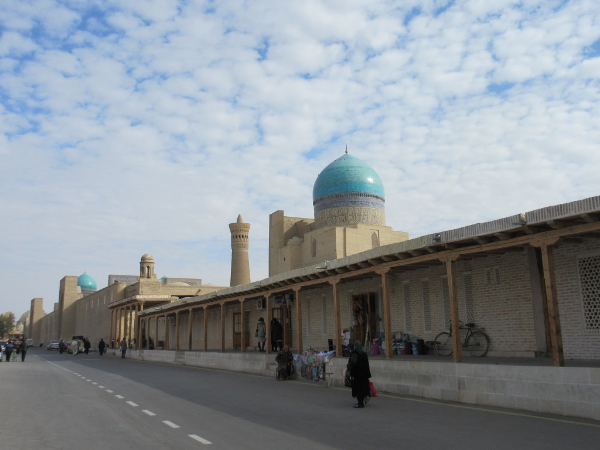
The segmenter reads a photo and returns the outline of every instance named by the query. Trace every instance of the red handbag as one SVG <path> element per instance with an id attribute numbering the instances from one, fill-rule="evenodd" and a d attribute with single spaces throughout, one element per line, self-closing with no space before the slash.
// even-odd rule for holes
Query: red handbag
<path id="1" fill-rule="evenodd" d="M 370 390 L 372 398 L 373 397 L 377 397 L 377 392 L 374 386 L 373 382 L 369 382 Z"/>

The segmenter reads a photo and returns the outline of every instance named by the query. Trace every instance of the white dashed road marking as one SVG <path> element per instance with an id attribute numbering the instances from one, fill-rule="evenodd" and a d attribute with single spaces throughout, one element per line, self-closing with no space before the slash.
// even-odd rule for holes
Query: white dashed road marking
<path id="1" fill-rule="evenodd" d="M 139 406 L 139 405 L 131 401 L 127 401 L 126 403 L 130 404 L 130 405 L 135 407 Z"/>
<path id="2" fill-rule="evenodd" d="M 188 436 L 197 441 L 207 445 L 210 444 L 212 444 L 213 443 L 201 437 L 194 434 L 191 435 L 188 435 Z"/>
<path id="3" fill-rule="evenodd" d="M 164 421 L 162 422 L 169 426 L 173 428 L 180 428 L 179 426 L 169 421 Z"/>
<path id="4" fill-rule="evenodd" d="M 103 389 L 106 387 L 102 386 L 98 386 L 99 388 Z"/>
<path id="5" fill-rule="evenodd" d="M 156 416 L 156 414 L 148 410 L 143 410 L 141 411 L 150 416 Z"/>
<path id="6" fill-rule="evenodd" d="M 107 389 L 106 388 L 106 392 L 111 393 L 115 392 L 114 391 Z"/>
<path id="7" fill-rule="evenodd" d="M 98 383 L 96 382 L 91 383 L 94 385 L 98 385 Z"/>
<path id="8" fill-rule="evenodd" d="M 114 396 L 120 399 L 123 399 L 124 397 L 120 395 L 116 395 Z"/>

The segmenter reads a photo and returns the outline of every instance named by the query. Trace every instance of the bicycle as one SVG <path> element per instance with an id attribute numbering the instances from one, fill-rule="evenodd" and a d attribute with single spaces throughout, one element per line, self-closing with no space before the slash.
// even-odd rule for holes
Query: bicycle
<path id="1" fill-rule="evenodd" d="M 459 325 L 461 330 L 466 329 L 467 332 L 462 343 L 462 348 L 467 350 L 472 356 L 481 357 L 485 356 L 488 352 L 490 339 L 481 329 L 477 329 L 475 323 L 468 323 L 463 326 Z M 437 353 L 442 356 L 448 356 L 453 353 L 452 336 L 452 332 L 441 332 L 434 338 L 434 347 Z"/>

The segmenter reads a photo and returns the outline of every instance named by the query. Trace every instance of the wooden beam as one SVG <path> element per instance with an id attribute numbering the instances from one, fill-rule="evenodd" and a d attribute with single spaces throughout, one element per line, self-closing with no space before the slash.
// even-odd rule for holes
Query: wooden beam
<path id="1" fill-rule="evenodd" d="M 303 349 L 302 322 L 302 314 L 301 295 L 300 290 L 301 292 L 301 287 L 296 285 L 293 289 L 295 293 L 296 311 L 296 316 L 297 338 L 298 354 L 302 354 Z"/>
<path id="2" fill-rule="evenodd" d="M 459 246 L 457 243 L 445 243 L 444 246 L 445 249 L 450 250 L 456 249 L 460 247 Z"/>
<path id="3" fill-rule="evenodd" d="M 449 291 L 450 301 L 452 336 L 454 361 L 457 363 L 463 361 L 461 338 L 459 318 L 458 296 L 457 293 L 456 260 L 448 258 L 446 262 L 447 272 L 447 277 Z"/>
<path id="4" fill-rule="evenodd" d="M 543 271 L 543 279 L 547 302 L 552 348 L 553 360 L 555 366 L 565 366 L 562 338 L 562 335 L 555 280 L 553 249 L 552 245 L 556 244 L 556 239 L 550 239 L 536 242 L 534 246 L 539 247 L 541 252 Z"/>
<path id="5" fill-rule="evenodd" d="M 390 293 L 389 276 L 389 268 L 376 272 L 381 275 L 383 308 L 384 316 L 384 329 L 386 346 L 385 351 L 385 355 L 387 359 L 391 359 L 393 357 L 392 338 L 391 311 Z M 366 347 L 369 343 L 365 343 Z"/>
<path id="6" fill-rule="evenodd" d="M 396 259 L 391 256 L 385 255 L 384 255 L 380 257 L 382 260 L 386 262 L 393 261 Z"/>
<path id="7" fill-rule="evenodd" d="M 412 258 L 412 254 L 411 256 L 410 254 L 405 252 L 406 253 L 399 253 L 393 254 L 400 260 L 404 260 Z"/>
<path id="8" fill-rule="evenodd" d="M 503 232 L 497 232 L 499 233 L 494 233 L 494 236 L 501 240 L 507 240 L 511 238 L 513 236 L 509 233 Z"/>

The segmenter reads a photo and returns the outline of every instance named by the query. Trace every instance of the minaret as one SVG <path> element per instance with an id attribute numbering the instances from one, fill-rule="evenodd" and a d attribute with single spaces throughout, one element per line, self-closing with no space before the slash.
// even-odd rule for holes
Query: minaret
<path id="1" fill-rule="evenodd" d="M 231 273 L 230 286 L 234 286 L 251 283 L 248 253 L 250 223 L 244 223 L 241 214 L 237 217 L 237 222 L 229 224 L 231 235 L 232 258 L 231 267 Z"/>

